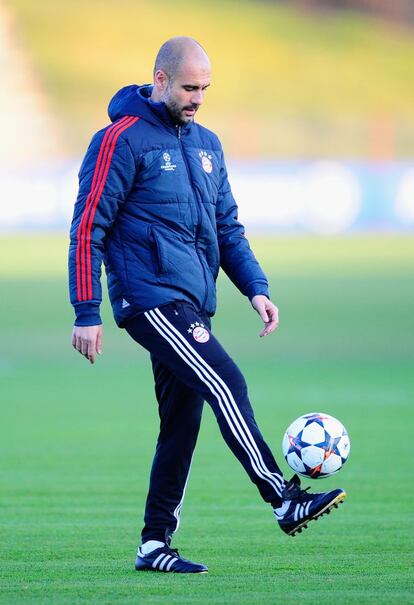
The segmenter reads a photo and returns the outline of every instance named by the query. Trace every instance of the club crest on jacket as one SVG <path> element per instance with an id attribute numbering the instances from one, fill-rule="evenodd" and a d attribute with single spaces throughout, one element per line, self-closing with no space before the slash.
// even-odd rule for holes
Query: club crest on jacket
<path id="1" fill-rule="evenodd" d="M 201 163 L 203 168 L 206 173 L 211 173 L 213 169 L 212 160 L 211 162 L 212 156 L 213 155 L 209 155 L 206 151 L 201 151 L 200 150 L 199 155 L 201 159 Z"/>

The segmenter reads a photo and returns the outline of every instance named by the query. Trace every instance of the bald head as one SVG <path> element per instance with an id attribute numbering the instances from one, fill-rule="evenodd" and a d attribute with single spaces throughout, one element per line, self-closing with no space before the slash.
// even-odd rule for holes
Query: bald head
<path id="1" fill-rule="evenodd" d="M 156 58 L 154 70 L 154 84 L 150 99 L 156 102 L 164 102 L 176 124 L 184 124 L 193 120 L 196 112 L 204 100 L 204 94 L 210 83 L 210 62 L 206 53 L 199 43 L 189 37 L 175 37 L 164 43 L 160 49 Z"/>
<path id="2" fill-rule="evenodd" d="M 198 42 L 192 38 L 183 36 L 179 36 L 170 39 L 161 46 L 156 58 L 154 68 L 154 78 L 157 71 L 161 70 L 167 75 L 169 79 L 174 79 L 183 67 L 188 64 L 193 65 L 199 65 L 209 69 L 210 67 L 210 62 L 206 52 Z"/>

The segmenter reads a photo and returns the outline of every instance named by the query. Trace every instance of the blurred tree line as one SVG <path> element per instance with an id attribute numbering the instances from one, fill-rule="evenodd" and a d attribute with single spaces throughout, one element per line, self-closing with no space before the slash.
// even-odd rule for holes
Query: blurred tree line
<path id="1" fill-rule="evenodd" d="M 209 52 L 213 67 L 213 83 L 199 118 L 204 125 L 219 133 L 229 157 L 310 158 L 315 157 L 366 158 L 383 161 L 414 158 L 414 38 L 412 28 L 402 26 L 412 20 L 414 0 L 209 0 L 194 0 L 189 11 L 187 0 L 179 0 L 161 5 L 150 0 L 59 0 L 42 0 L 41 4 L 26 0 L 0 0 L 0 40 L 5 41 L 1 29 L 3 13 L 8 6 L 10 19 L 9 35 L 10 51 L 0 54 L 3 77 L 2 98 L 7 100 L 7 121 L 12 140 L 21 141 L 14 133 L 22 128 L 22 115 L 26 117 L 36 90 L 42 90 L 47 98 L 50 117 L 54 117 L 63 133 L 60 139 L 64 153 L 76 155 L 84 150 L 92 133 L 107 124 L 106 106 L 115 91 L 128 83 L 144 84 L 151 79 L 154 57 L 160 45 L 172 35 L 187 34 L 199 40 Z M 26 59 L 26 71 L 11 61 L 17 48 Z M 23 129 L 33 135 L 40 120 L 33 118 L 33 126 Z M 44 139 L 45 128 L 41 128 L 40 143 Z M 10 144 L 3 145 L 7 158 Z M 14 75 L 15 89 L 10 83 L 10 76 Z M 31 147 L 37 152 L 40 142 Z"/>
<path id="2" fill-rule="evenodd" d="M 332 10 L 340 11 L 347 10 L 354 10 L 404 23 L 414 24 L 414 4 L 413 0 L 289 0 L 285 0 L 285 3 L 294 4 L 309 11 Z"/>

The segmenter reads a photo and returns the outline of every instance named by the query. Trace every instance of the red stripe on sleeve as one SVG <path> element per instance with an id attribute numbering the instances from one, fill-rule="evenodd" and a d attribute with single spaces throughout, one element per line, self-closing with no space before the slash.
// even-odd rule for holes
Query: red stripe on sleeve
<path id="1" fill-rule="evenodd" d="M 78 240 L 76 256 L 77 278 L 77 288 L 78 300 L 81 301 L 85 300 L 86 296 L 86 274 L 83 259 L 84 259 L 85 243 L 84 237 L 85 235 L 85 228 L 92 198 L 100 172 L 102 164 L 102 160 L 105 154 L 106 146 L 108 140 L 111 136 L 114 129 L 118 126 L 119 122 L 117 122 L 109 127 L 106 131 L 101 144 L 94 172 L 90 191 L 87 197 L 84 210 L 79 225 L 77 233 L 77 240 Z M 127 117 L 121 119 L 122 123 L 126 121 Z"/>
<path id="2" fill-rule="evenodd" d="M 118 122 L 110 126 L 107 130 L 101 144 L 90 190 L 85 204 L 85 208 L 78 228 L 77 269 L 78 301 L 86 300 L 86 281 L 85 252 L 85 248 L 86 244 L 85 240 L 86 226 L 96 186 L 100 179 L 102 167 L 107 150 L 107 145 L 114 133 L 114 131 L 127 121 L 129 117 L 124 117 Z"/>
<path id="3" fill-rule="evenodd" d="M 86 239 L 86 250 L 87 296 L 86 300 L 91 300 L 93 297 L 91 261 L 91 241 L 90 237 L 92 228 L 93 221 L 106 181 L 116 144 L 119 137 L 125 130 L 137 122 L 139 118 L 137 117 L 131 117 L 128 121 L 123 124 L 115 133 L 110 142 L 107 143 L 108 151 L 102 177 L 99 182 L 96 189 L 94 199 L 92 204 L 87 228 Z"/>
<path id="4" fill-rule="evenodd" d="M 124 130 L 123 126 L 132 124 L 137 120 L 128 116 L 126 116 L 108 128 L 101 143 L 90 190 L 86 200 L 85 207 L 78 227 L 77 236 L 76 264 L 77 278 L 77 294 L 79 302 L 87 300 L 87 274 L 86 259 L 87 239 L 88 235 L 87 228 L 88 220 L 95 198 L 96 194 L 99 189 L 105 169 L 107 158 L 111 148 L 111 144 L 114 138 Z M 130 122 L 132 118 L 134 122 Z"/>

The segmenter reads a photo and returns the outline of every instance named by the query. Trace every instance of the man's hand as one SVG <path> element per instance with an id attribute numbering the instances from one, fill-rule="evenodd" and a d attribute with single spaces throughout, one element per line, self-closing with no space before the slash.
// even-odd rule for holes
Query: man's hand
<path id="1" fill-rule="evenodd" d="M 251 301 L 252 306 L 258 313 L 264 322 L 265 325 L 259 336 L 262 337 L 267 335 L 274 331 L 278 327 L 279 321 L 279 313 L 278 309 L 266 296 L 262 295 L 255 295 Z"/>
<path id="2" fill-rule="evenodd" d="M 96 353 L 101 354 L 102 352 L 102 325 L 96 325 L 94 326 L 87 326 L 83 327 L 79 326 L 74 326 L 72 336 L 72 343 L 73 347 L 89 360 L 91 364 L 94 364 Z"/>

